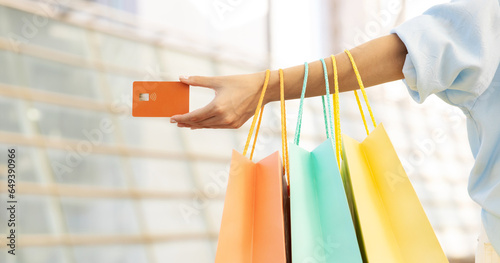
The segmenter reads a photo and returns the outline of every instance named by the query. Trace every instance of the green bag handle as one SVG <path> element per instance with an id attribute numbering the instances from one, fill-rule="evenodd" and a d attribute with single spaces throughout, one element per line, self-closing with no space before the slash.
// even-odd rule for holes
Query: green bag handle
<path id="1" fill-rule="evenodd" d="M 332 111 L 332 101 L 331 101 L 329 85 L 327 68 L 324 59 L 320 59 L 322 63 L 323 67 L 325 81 L 326 95 L 322 95 L 322 101 L 323 113 L 325 124 L 326 133 L 327 139 L 334 137 Z M 304 64 L 305 71 L 304 69 L 304 78 L 301 96 L 298 116 L 295 135 L 294 142 L 295 145 L 299 145 L 301 129 L 302 120 L 303 112 L 303 102 L 304 102 L 307 85 L 308 73 L 308 64 L 306 61 Z M 328 104 L 328 107 L 325 105 Z M 325 104 L 325 100 L 327 101 Z"/>

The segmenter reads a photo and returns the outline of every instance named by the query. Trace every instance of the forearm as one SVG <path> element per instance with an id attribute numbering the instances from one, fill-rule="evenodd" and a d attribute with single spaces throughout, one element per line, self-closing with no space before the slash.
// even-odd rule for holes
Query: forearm
<path id="1" fill-rule="evenodd" d="M 194 86 L 208 87 L 215 90 L 216 96 L 209 104 L 202 108 L 186 114 L 173 116 L 170 122 L 177 122 L 178 127 L 189 127 L 193 129 L 204 128 L 238 128 L 253 115 L 258 104 L 265 76 L 264 71 L 252 74 L 211 77 L 196 76 L 179 78 L 183 83 Z M 351 50 L 366 87 L 375 85 L 403 78 L 402 69 L 407 52 L 406 47 L 396 35 L 390 35 L 373 40 Z M 336 55 L 340 92 L 358 89 L 357 81 L 348 56 L 344 53 Z M 300 98 L 304 75 L 304 65 L 284 69 L 285 99 Z M 308 85 L 306 95 L 308 97 L 323 95 L 326 93 L 322 63 L 318 60 L 309 64 Z M 272 71 L 265 97 L 265 103 L 279 100 L 280 88 L 278 71 Z M 329 57 L 325 59 L 327 67 L 331 93 L 334 93 L 332 62 Z"/>
<path id="2" fill-rule="evenodd" d="M 404 78 L 402 71 L 403 66 L 407 52 L 406 47 L 396 34 L 393 34 L 372 40 L 351 50 L 364 83 L 365 87 L 368 87 Z M 350 91 L 359 88 L 356 78 L 347 54 L 341 53 L 336 55 L 338 74 L 339 88 L 340 92 Z M 302 88 L 304 73 L 304 66 L 300 65 L 293 67 L 284 69 L 285 95 L 286 99 L 291 99 L 300 98 Z M 309 62 L 309 73 L 306 93 L 306 97 L 320 96 L 325 94 L 325 88 L 323 68 L 320 61 Z M 279 100 L 279 72 L 276 70 L 271 72 L 271 76 L 266 97 L 266 102 L 275 101 Z M 332 59 L 329 57 L 324 59 L 327 67 L 330 86 L 330 92 L 334 94 Z"/>

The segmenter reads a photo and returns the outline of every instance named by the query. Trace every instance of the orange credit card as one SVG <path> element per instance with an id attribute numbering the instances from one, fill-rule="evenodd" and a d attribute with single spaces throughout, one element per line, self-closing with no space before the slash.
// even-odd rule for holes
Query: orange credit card
<path id="1" fill-rule="evenodd" d="M 189 113 L 189 85 L 176 81 L 135 81 L 133 84 L 133 93 L 132 116 L 137 117 L 170 117 L 179 114 Z"/>

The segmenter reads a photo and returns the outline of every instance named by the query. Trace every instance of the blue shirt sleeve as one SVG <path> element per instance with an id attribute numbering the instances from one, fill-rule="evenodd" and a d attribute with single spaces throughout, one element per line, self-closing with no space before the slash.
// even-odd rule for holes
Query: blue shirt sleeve
<path id="1" fill-rule="evenodd" d="M 500 45 L 497 40 L 500 33 L 499 0 L 458 0 L 445 4 L 434 6 L 421 15 L 404 23 L 393 30 L 405 44 L 408 52 L 403 69 L 406 84 L 411 95 L 417 102 L 422 103 L 430 94 L 435 94 L 448 103 L 458 106 L 472 106 L 476 98 L 486 90 L 491 82 L 499 65 Z"/>

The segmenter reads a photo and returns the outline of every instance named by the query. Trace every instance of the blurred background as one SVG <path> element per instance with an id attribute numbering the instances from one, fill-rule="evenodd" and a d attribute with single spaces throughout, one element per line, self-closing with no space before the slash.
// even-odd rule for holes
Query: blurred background
<path id="1" fill-rule="evenodd" d="M 237 130 L 208 130 L 194 131 L 178 128 L 166 118 L 131 118 L 131 93 L 133 80 L 177 80 L 179 75 L 222 75 L 247 73 L 295 65 L 325 57 L 388 33 L 393 27 L 443 1 L 418 0 L 168 0 L 164 1 L 142 0 L 42 0 L 0 0 L 0 153 L 0 206 L 7 207 L 7 148 L 15 147 L 18 153 L 17 214 L 19 238 L 16 256 L 8 255 L 5 244 L 0 247 L 0 262 L 46 263 L 179 262 L 214 262 L 232 148 L 242 151 L 249 124 Z M 377 122 L 383 122 L 443 247 L 451 262 L 472 262 L 479 226 L 479 209 L 467 195 L 467 177 L 474 161 L 468 147 L 464 114 L 433 97 L 420 106 L 411 100 L 402 81 L 368 89 Z M 279 105 L 271 103 L 266 109 L 257 149 L 256 160 L 281 148 Z M 302 146 L 311 150 L 325 139 L 320 99 L 312 98 L 305 103 Z M 364 131 L 353 94 L 340 94 L 342 132 L 360 140 L 364 139 Z M 202 106 L 213 98 L 213 91 L 201 88 L 191 88 L 191 110 Z M 289 138 L 293 137 L 298 107 L 297 101 L 287 101 L 287 111 Z M 7 237 L 7 210 L 3 207 L 0 214 L 0 235 Z"/>

